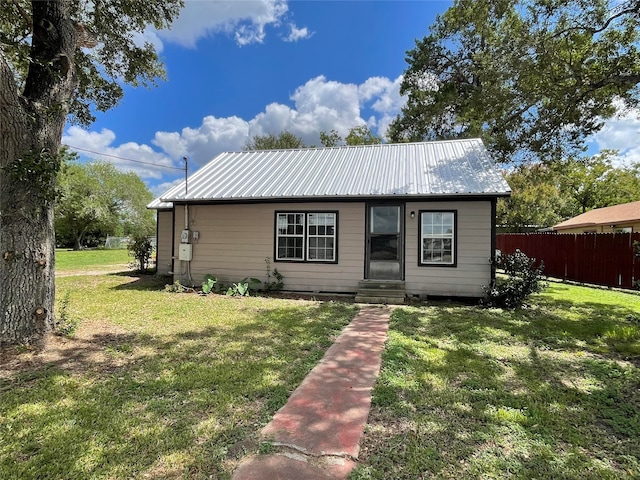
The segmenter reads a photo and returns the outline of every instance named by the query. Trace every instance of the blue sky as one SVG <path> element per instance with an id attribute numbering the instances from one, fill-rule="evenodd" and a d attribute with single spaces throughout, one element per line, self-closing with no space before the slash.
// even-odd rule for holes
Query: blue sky
<path id="1" fill-rule="evenodd" d="M 170 31 L 146 31 L 144 37 L 156 45 L 167 70 L 168 80 L 151 89 L 125 87 L 125 98 L 117 107 L 105 113 L 98 112 L 96 122 L 88 129 L 67 125 L 62 142 L 80 148 L 83 158 L 101 158 L 140 175 L 157 196 L 184 177 L 181 171 L 122 160 L 131 159 L 167 167 L 183 167 L 182 156 L 189 156 L 191 173 L 222 151 L 240 150 L 251 137 L 288 130 L 304 139 L 307 144 L 319 145 L 319 131 L 335 129 L 344 136 L 352 126 L 367 124 L 377 134 L 384 136 L 389 123 L 399 112 L 404 102 L 398 91 L 405 66 L 405 52 L 413 47 L 415 39 L 426 35 L 437 14 L 445 12 L 452 2 L 437 0 L 362 0 L 340 1 L 237 0 L 233 1 L 186 0 L 186 6 Z M 640 124 L 635 111 L 609 123 L 593 140 L 594 148 L 616 148 L 622 150 L 627 161 L 640 160 L 640 147 L 635 146 Z M 90 154 L 86 149 L 103 155 Z"/>

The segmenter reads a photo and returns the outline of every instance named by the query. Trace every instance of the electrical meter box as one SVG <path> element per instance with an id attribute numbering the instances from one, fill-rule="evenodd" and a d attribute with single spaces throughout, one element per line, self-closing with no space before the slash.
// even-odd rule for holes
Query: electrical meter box
<path id="1" fill-rule="evenodd" d="M 189 241 L 189 231 L 188 229 L 184 229 L 181 233 L 181 242 L 184 243 L 188 243 Z"/>
<path id="2" fill-rule="evenodd" d="M 191 261 L 192 259 L 192 244 L 183 243 L 179 245 L 178 259 L 181 261 Z"/>

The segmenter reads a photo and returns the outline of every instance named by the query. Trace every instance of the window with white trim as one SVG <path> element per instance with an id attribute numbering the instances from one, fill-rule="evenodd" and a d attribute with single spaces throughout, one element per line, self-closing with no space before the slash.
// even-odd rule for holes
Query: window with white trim
<path id="1" fill-rule="evenodd" d="M 420 242 L 421 246 L 420 257 L 420 265 L 444 265 L 453 266 L 456 262 L 456 231 L 456 211 L 420 211 Z"/>
<path id="2" fill-rule="evenodd" d="M 275 259 L 283 261 L 302 261 L 335 263 L 337 259 L 337 212 L 276 212 Z"/>

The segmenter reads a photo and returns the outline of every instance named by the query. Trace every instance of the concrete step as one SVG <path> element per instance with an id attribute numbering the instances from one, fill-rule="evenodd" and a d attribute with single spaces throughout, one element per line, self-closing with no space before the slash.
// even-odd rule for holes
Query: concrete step
<path id="1" fill-rule="evenodd" d="M 400 289 L 404 290 L 405 286 L 405 282 L 400 280 L 363 280 L 359 282 L 358 288 L 359 290 L 364 288 L 371 289 L 379 289 L 383 290 L 394 289 Z"/>
<path id="2" fill-rule="evenodd" d="M 405 290 L 396 288 L 397 289 L 387 289 L 365 288 L 359 288 L 357 292 L 358 295 L 373 296 L 387 296 L 391 297 L 395 296 L 400 297 L 405 297 Z"/>
<path id="3" fill-rule="evenodd" d="M 386 304 L 405 304 L 405 282 L 400 280 L 363 280 L 359 282 L 358 289 L 355 301 L 361 303 Z"/>
<path id="4" fill-rule="evenodd" d="M 405 303 L 405 299 L 404 294 L 402 297 L 396 296 L 390 296 L 390 297 L 378 295 L 374 296 L 367 296 L 359 294 L 355 296 L 355 301 L 358 303 L 381 304 L 401 305 Z"/>

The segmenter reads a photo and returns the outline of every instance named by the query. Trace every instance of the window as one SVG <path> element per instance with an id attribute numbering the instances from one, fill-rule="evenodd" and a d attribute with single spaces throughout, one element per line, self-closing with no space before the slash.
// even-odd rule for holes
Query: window
<path id="1" fill-rule="evenodd" d="M 432 265 L 455 266 L 456 258 L 456 211 L 420 211 L 420 242 L 421 246 L 420 259 L 420 265 Z"/>
<path id="2" fill-rule="evenodd" d="M 276 259 L 303 260 L 304 224 L 305 215 L 300 213 L 281 213 L 277 215 L 277 252 Z"/>
<path id="3" fill-rule="evenodd" d="M 276 226 L 275 259 L 289 261 L 330 262 L 337 263 L 337 212 L 276 212 Z"/>

